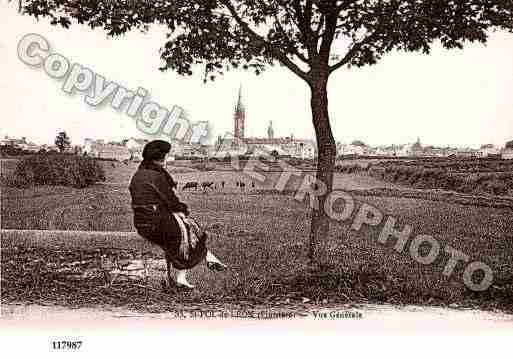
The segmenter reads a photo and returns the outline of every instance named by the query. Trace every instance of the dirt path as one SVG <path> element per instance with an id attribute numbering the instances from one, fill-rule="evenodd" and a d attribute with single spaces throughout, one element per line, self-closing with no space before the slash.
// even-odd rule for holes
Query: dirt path
<path id="1" fill-rule="evenodd" d="M 513 333 L 513 315 L 475 310 L 462 310 L 441 308 L 409 306 L 400 308 L 383 305 L 363 305 L 348 307 L 309 309 L 301 315 L 282 309 L 275 308 L 271 311 L 265 308 L 257 308 L 247 311 L 229 309 L 211 314 L 203 313 L 203 319 L 200 313 L 185 312 L 183 317 L 178 313 L 139 313 L 121 309 L 83 308 L 79 309 L 51 306 L 4 304 L 2 308 L 0 320 L 0 331 L 25 330 L 40 330 L 64 328 L 75 330 L 88 330 L 99 328 L 103 330 L 128 328 L 161 329 L 179 326 L 180 330 L 197 329 L 207 322 L 209 328 L 227 329 L 236 327 L 253 328 L 269 328 L 306 331 L 334 330 L 372 332 L 406 331 L 437 332 L 443 331 L 456 332 L 466 332 L 495 331 L 505 333 Z M 256 319 L 259 315 L 261 318 L 280 315 L 294 317 L 286 319 Z M 215 318 L 205 318 L 206 315 L 215 315 Z"/>

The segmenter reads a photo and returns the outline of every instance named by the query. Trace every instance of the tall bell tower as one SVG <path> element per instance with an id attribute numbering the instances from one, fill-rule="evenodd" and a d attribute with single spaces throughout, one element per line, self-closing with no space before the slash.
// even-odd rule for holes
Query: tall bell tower
<path id="1" fill-rule="evenodd" d="M 245 127 L 245 109 L 244 105 L 242 101 L 242 85 L 240 85 L 238 96 L 238 100 L 235 108 L 234 115 L 234 136 L 235 138 L 243 140 L 245 135 L 244 133 Z"/>

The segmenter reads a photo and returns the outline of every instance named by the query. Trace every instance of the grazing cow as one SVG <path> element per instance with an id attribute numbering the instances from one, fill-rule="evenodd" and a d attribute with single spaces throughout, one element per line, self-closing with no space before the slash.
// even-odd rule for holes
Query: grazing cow
<path id="1" fill-rule="evenodd" d="M 202 182 L 202 187 L 204 190 L 208 188 L 212 189 L 212 187 L 214 184 L 214 182 Z"/>
<path id="2" fill-rule="evenodd" d="M 199 186 L 198 182 L 187 182 L 182 189 L 183 190 L 190 188 L 192 189 L 193 187 L 196 191 L 197 190 Z"/>

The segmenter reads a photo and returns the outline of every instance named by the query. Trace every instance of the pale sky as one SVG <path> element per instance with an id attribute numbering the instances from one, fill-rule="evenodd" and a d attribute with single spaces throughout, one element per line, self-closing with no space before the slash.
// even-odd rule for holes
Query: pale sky
<path id="1" fill-rule="evenodd" d="M 258 77 L 249 72 L 231 72 L 213 82 L 203 84 L 201 70 L 190 77 L 181 77 L 171 71 L 161 72 L 157 69 L 161 64 L 158 50 L 165 42 L 164 29 L 156 27 L 146 35 L 136 31 L 119 38 L 107 38 L 104 32 L 76 25 L 67 30 L 16 13 L 17 4 L 1 2 L 0 10 L 0 93 L 4 108 L 0 121 L 0 136 L 25 137 L 37 143 L 52 143 L 57 131 L 66 130 L 74 144 L 82 144 L 85 137 L 115 140 L 131 137 L 145 137 L 137 130 L 134 119 L 107 106 L 96 109 L 85 103 L 83 94 L 66 95 L 61 89 L 63 81 L 53 79 L 41 68 L 31 68 L 17 58 L 17 44 L 28 33 L 38 33 L 48 39 L 52 51 L 60 53 L 71 61 L 88 67 L 95 72 L 134 91 L 139 87 L 147 89 L 151 100 L 170 109 L 175 105 L 183 107 L 190 115 L 191 121 L 211 121 L 215 136 L 233 130 L 233 115 L 239 84 L 243 83 L 243 97 L 247 109 L 246 135 L 264 137 L 269 120 L 273 121 L 275 136 L 288 136 L 292 133 L 295 137 L 314 138 L 309 105 L 310 100 L 307 86 L 285 68 L 273 67 Z M 488 46 L 472 45 L 462 51 L 436 48 L 430 56 L 392 52 L 376 66 L 348 70 L 343 68 L 333 75 L 329 84 L 330 115 L 336 140 L 348 143 L 358 138 L 371 145 L 413 143 L 419 135 L 423 144 L 478 147 L 485 142 L 502 146 L 513 137 L 513 34 L 496 33 L 491 35 Z"/>

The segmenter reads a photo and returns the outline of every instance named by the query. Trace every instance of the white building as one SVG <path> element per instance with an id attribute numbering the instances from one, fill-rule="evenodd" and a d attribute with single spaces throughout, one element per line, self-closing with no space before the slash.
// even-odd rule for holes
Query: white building
<path id="1" fill-rule="evenodd" d="M 309 142 L 300 143 L 300 158 L 305 159 L 314 159 L 316 156 L 316 145 L 314 141 L 307 141 Z"/>
<path id="2" fill-rule="evenodd" d="M 368 151 L 367 147 L 358 145 L 348 144 L 338 143 L 337 146 L 337 156 L 357 155 L 359 156 L 366 155 Z"/>
<path id="3" fill-rule="evenodd" d="M 499 148 L 492 144 L 484 144 L 486 145 L 482 145 L 479 151 L 481 157 L 497 156 L 501 154 L 501 150 Z"/>
<path id="4" fill-rule="evenodd" d="M 391 157 L 395 157 L 397 154 L 398 149 L 399 151 L 399 147 L 394 145 L 389 145 L 391 146 L 380 146 L 375 148 L 374 151 L 374 156 Z"/>
<path id="5" fill-rule="evenodd" d="M 503 149 L 501 154 L 501 158 L 507 160 L 512 160 L 513 158 L 513 148 L 507 148 Z"/>
<path id="6" fill-rule="evenodd" d="M 287 155 L 295 158 L 306 159 L 314 159 L 316 152 L 316 147 L 313 141 L 291 141 L 291 142 L 283 144 L 279 146 L 272 146 L 277 148 L 279 147 L 283 153 L 283 155 Z M 281 155 L 280 151 L 277 152 Z"/>
<path id="7" fill-rule="evenodd" d="M 85 139 L 83 149 L 83 153 L 90 157 L 105 159 L 111 159 L 120 161 L 127 160 L 131 159 L 131 154 L 126 146 L 110 144 L 105 144 L 103 140 Z"/>
<path id="8" fill-rule="evenodd" d="M 11 138 L 7 136 L 6 136 L 2 139 L 0 139 L 0 145 L 10 146 L 15 147 L 19 147 L 20 149 L 22 145 L 26 145 L 27 144 L 26 137 L 22 137 L 21 139 Z"/>
<path id="9" fill-rule="evenodd" d="M 28 142 L 28 143 L 21 144 L 20 147 L 22 149 L 25 151 L 32 152 L 37 152 L 41 150 L 42 148 L 42 147 L 32 142 Z"/>
<path id="10" fill-rule="evenodd" d="M 404 157 L 420 157 L 424 156 L 424 150 L 421 144 L 420 139 L 418 137 L 417 142 L 404 145 L 397 151 L 397 156 Z"/>

